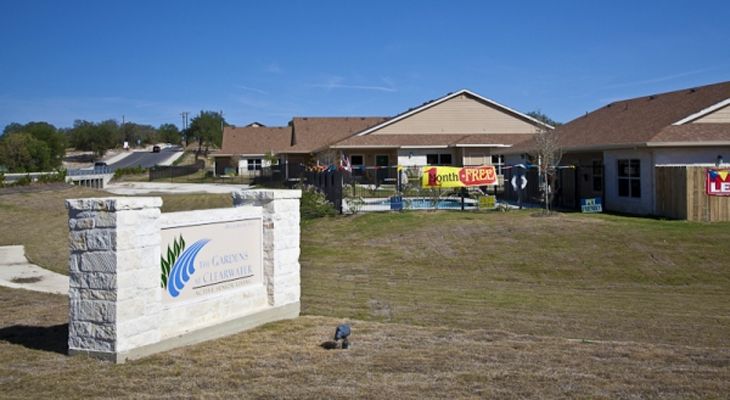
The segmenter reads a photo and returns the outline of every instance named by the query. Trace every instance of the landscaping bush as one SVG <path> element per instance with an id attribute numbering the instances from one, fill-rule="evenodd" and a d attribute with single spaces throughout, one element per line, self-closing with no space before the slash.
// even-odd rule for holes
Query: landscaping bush
<path id="1" fill-rule="evenodd" d="M 32 180 L 30 176 L 29 175 L 25 175 L 14 182 L 13 185 L 18 186 L 23 186 L 30 185 L 32 182 Z"/>
<path id="2" fill-rule="evenodd" d="M 330 202 L 326 200 L 324 195 L 314 190 L 306 190 L 302 190 L 302 196 L 300 205 L 301 219 L 312 219 L 336 215 L 336 210 Z"/>
<path id="3" fill-rule="evenodd" d="M 56 174 L 40 175 L 38 178 L 37 182 L 42 183 L 46 183 L 65 182 L 65 179 L 67 174 L 66 170 L 60 170 L 55 173 Z"/>

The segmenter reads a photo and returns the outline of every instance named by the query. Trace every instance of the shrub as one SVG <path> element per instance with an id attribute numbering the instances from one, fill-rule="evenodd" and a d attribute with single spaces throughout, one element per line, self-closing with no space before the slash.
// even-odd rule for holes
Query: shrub
<path id="1" fill-rule="evenodd" d="M 140 166 L 137 166 L 133 167 L 129 167 L 116 169 L 114 173 L 114 178 L 118 178 L 123 176 L 126 175 L 130 175 L 143 174 L 148 172 L 148 169 L 144 168 Z"/>
<path id="2" fill-rule="evenodd" d="M 32 179 L 31 179 L 30 175 L 25 175 L 14 182 L 14 185 L 19 186 L 24 186 L 28 185 L 32 183 Z"/>
<path id="3" fill-rule="evenodd" d="M 53 174 L 48 174 L 40 175 L 38 178 L 37 182 L 43 183 L 64 182 L 65 182 L 66 174 L 67 174 L 66 170 L 62 169 Z"/>
<path id="4" fill-rule="evenodd" d="M 302 219 L 311 219 L 329 216 L 333 216 L 336 214 L 336 210 L 330 202 L 326 200 L 324 195 L 314 190 L 303 190 L 300 206 L 300 210 Z"/>

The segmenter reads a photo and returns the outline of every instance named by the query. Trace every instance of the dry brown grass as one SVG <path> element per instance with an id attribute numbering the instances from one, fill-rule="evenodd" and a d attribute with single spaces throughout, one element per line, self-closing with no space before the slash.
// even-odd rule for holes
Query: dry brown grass
<path id="1" fill-rule="evenodd" d="M 109 192 L 74 186 L 40 185 L 36 187 L 28 187 L 29 192 L 14 193 L 10 191 L 0 192 L 0 220 L 2 224 L 0 231 L 0 246 L 21 244 L 25 246 L 27 257 L 31 262 L 60 273 L 67 274 L 68 247 L 68 216 L 64 201 L 70 198 L 99 197 L 109 197 Z M 229 194 L 182 194 L 180 195 L 163 195 L 163 212 L 228 207 L 233 203 Z"/>
<path id="2" fill-rule="evenodd" d="M 330 339 L 335 326 L 343 320 L 337 318 L 310 316 L 276 323 L 222 339 L 179 349 L 122 365 L 116 365 L 87 358 L 65 356 L 66 322 L 66 300 L 62 297 L 0 288 L 0 302 L 15 312 L 0 314 L 0 390 L 3 398 L 79 398 L 83 397 L 124 398 L 381 398 L 417 399 L 422 398 L 493 398 L 508 399 L 531 398 L 721 398 L 730 391 L 730 353 L 729 349 L 630 342 L 578 341 L 555 337 L 516 334 L 498 330 L 427 327 L 353 320 L 353 348 L 348 351 L 323 349 L 320 344 Z"/>
<path id="3" fill-rule="evenodd" d="M 450 326 L 468 329 L 495 329 L 530 335 L 546 335 L 571 338 L 726 347 L 730 346 L 730 273 L 724 260 L 730 259 L 730 248 L 720 244 L 730 242 L 730 224 L 701 224 L 633 218 L 568 214 L 547 218 L 534 218 L 527 212 L 496 213 L 414 212 L 399 214 L 372 214 L 346 218 L 315 221 L 304 225 L 302 241 L 303 310 L 306 314 L 342 316 L 351 318 L 429 326 Z"/>
<path id="4" fill-rule="evenodd" d="M 362 215 L 305 222 L 302 228 L 302 318 L 272 324 L 223 339 L 175 350 L 119 366 L 87 358 L 66 356 L 67 301 L 64 297 L 0 288 L 0 398 L 79 397 L 170 398 L 580 398 L 727 398 L 730 391 L 730 272 L 723 260 L 730 259 L 730 224 L 712 225 L 607 216 L 562 215 L 548 218 L 532 218 L 529 213 L 478 213 L 436 212 Z M 100 194 L 75 190 L 70 192 L 0 196 L 0 217 L 4 223 L 0 243 L 48 243 L 60 235 L 64 247 L 66 231 L 63 198 Z M 230 205 L 229 196 L 188 195 L 165 197 L 166 211 Z M 353 350 L 324 350 L 320 344 L 331 339 L 335 326 L 345 320 L 353 324 Z M 65 255 L 49 254 L 47 259 L 65 268 Z M 20 220 L 46 226 L 46 230 L 20 224 Z M 43 251 L 36 249 L 31 255 L 36 260 Z"/>

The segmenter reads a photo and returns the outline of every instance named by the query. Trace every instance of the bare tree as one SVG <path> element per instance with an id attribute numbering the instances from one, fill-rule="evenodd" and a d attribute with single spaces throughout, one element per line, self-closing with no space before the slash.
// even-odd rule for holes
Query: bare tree
<path id="1" fill-rule="evenodd" d="M 551 213 L 550 206 L 552 202 L 555 190 L 555 179 L 562 156 L 562 148 L 560 145 L 559 134 L 556 130 L 541 128 L 535 135 L 535 157 L 537 161 L 540 174 L 540 186 L 543 193 L 543 197 L 545 208 L 547 214 Z"/>

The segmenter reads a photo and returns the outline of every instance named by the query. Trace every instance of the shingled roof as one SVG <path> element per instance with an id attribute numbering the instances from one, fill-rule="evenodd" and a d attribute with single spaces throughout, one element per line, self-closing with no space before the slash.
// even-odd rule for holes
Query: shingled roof
<path id="1" fill-rule="evenodd" d="M 387 120 L 387 117 L 294 117 L 290 124 L 293 128 L 291 140 L 291 146 L 285 150 L 288 153 L 312 153 L 327 148 L 331 144 L 347 138 L 363 130 Z"/>
<path id="2" fill-rule="evenodd" d="M 569 151 L 637 146 L 692 144 L 703 142 L 730 142 L 730 124 L 717 124 L 705 123 L 674 125 L 686 118 L 730 98 L 730 81 L 705 86 L 640 97 L 611 103 L 557 128 L 561 146 Z M 530 141 L 514 147 L 510 152 L 527 151 L 535 145 Z"/>
<path id="3" fill-rule="evenodd" d="M 259 155 L 269 153 L 309 154 L 327 148 L 330 144 L 346 138 L 369 127 L 382 122 L 388 118 L 382 117 L 298 117 L 293 119 L 287 127 L 268 127 L 252 125 L 240 128 L 228 127 L 224 128 L 222 148 L 216 155 L 220 156 L 241 155 Z"/>
<path id="4" fill-rule="evenodd" d="M 227 127 L 224 128 L 221 150 L 216 154 L 217 156 L 240 155 L 262 155 L 268 152 L 277 153 L 283 149 L 290 146 L 291 138 L 291 127 L 276 127 L 248 126 L 243 128 Z"/>

